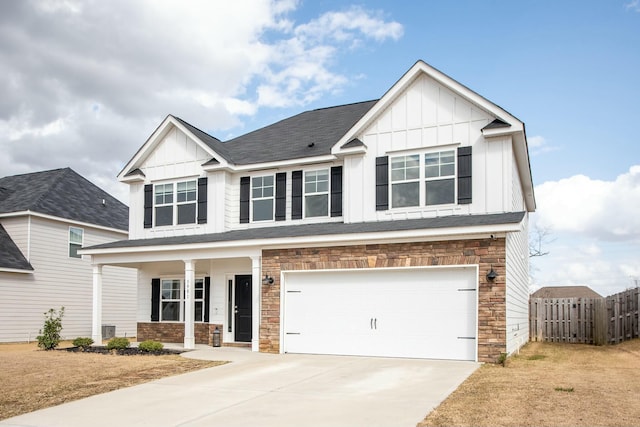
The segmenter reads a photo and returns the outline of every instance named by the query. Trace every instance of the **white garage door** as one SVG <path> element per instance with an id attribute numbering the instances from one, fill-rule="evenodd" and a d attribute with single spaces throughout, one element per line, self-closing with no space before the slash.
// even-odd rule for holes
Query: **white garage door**
<path id="1" fill-rule="evenodd" d="M 283 310 L 284 352 L 326 354 L 467 360 L 476 360 L 477 276 L 475 267 L 454 267 L 456 268 L 390 269 L 296 272 L 285 272 L 284 277 Z"/>

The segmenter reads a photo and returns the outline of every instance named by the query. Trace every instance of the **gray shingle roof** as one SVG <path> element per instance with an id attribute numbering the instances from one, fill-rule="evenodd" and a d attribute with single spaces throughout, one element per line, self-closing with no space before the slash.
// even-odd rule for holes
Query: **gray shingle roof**
<path id="1" fill-rule="evenodd" d="M 181 245 L 237 241 L 317 236 L 326 235 L 341 235 L 395 231 L 408 231 L 412 230 L 509 224 L 516 224 L 522 221 L 525 212 L 515 212 L 511 213 L 475 215 L 466 215 L 419 219 L 355 223 L 322 223 L 237 230 L 220 233 L 159 238 L 117 241 L 89 247 L 82 249 L 102 249 L 158 246 Z"/>
<path id="2" fill-rule="evenodd" d="M 289 160 L 316 156 L 329 155 L 332 147 L 363 115 L 373 107 L 377 100 L 369 101 L 307 111 L 222 143 L 217 139 L 198 129 L 181 119 L 175 118 L 205 143 L 231 163 L 239 165 L 246 165 L 265 162 Z"/>
<path id="3" fill-rule="evenodd" d="M 29 211 L 55 216 L 60 218 L 84 222 L 122 230 L 128 230 L 128 207 L 121 202 L 78 174 L 70 168 L 64 168 L 47 171 L 5 177 L 0 179 L 0 213 L 7 213 Z"/>
<path id="4" fill-rule="evenodd" d="M 33 270 L 33 268 L 0 223 L 0 268 L 4 268 L 22 270 Z"/>
<path id="5" fill-rule="evenodd" d="M 553 286 L 551 287 L 543 287 L 531 294 L 531 298 L 602 298 L 602 296 L 587 286 Z"/>

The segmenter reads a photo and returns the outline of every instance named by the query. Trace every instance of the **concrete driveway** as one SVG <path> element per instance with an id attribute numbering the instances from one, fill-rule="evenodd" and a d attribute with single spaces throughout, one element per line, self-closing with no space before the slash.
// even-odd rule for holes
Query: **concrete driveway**
<path id="1" fill-rule="evenodd" d="M 225 365 L 158 380 L 19 416 L 0 422 L 2 426 L 90 426 L 94 427 L 118 425 L 135 426 L 308 426 L 414 426 L 464 381 L 480 364 L 464 362 L 313 355 L 276 355 L 253 353 L 245 349 L 200 347 L 184 355 L 192 358 L 233 361 Z"/>

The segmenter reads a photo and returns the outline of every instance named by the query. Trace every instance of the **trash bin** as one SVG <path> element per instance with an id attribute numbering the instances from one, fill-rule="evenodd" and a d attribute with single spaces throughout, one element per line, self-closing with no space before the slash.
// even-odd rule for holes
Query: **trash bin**
<path id="1" fill-rule="evenodd" d="M 219 327 L 218 329 L 217 325 L 213 333 L 212 342 L 212 346 L 215 347 L 220 347 L 221 345 L 221 337 Z"/>
<path id="2" fill-rule="evenodd" d="M 105 339 L 110 339 L 115 337 L 116 333 L 116 326 L 114 325 L 102 325 L 102 338 Z"/>

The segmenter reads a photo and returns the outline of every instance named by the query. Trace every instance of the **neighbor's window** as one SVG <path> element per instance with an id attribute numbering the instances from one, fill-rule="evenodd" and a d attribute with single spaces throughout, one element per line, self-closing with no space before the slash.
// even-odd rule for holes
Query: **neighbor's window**
<path id="1" fill-rule="evenodd" d="M 154 187 L 155 226 L 163 226 L 181 224 L 191 224 L 196 222 L 197 200 L 197 188 L 195 180 L 176 182 L 175 183 L 157 184 Z"/>
<path id="2" fill-rule="evenodd" d="M 273 220 L 274 212 L 274 178 L 273 174 L 268 176 L 255 177 L 251 179 L 252 203 L 252 221 L 260 221 Z"/>
<path id="3" fill-rule="evenodd" d="M 391 189 L 391 207 L 396 208 L 419 206 L 429 206 L 455 203 L 455 178 L 456 163 L 454 150 L 441 151 L 392 157 L 390 163 Z"/>
<path id="4" fill-rule="evenodd" d="M 305 217 L 311 217 L 328 216 L 329 208 L 329 172 L 327 168 L 323 170 L 305 172 L 304 177 L 304 207 Z"/>
<path id="5" fill-rule="evenodd" d="M 69 257 L 78 258 L 82 257 L 76 252 L 83 246 L 83 229 L 74 227 L 69 227 Z"/>

